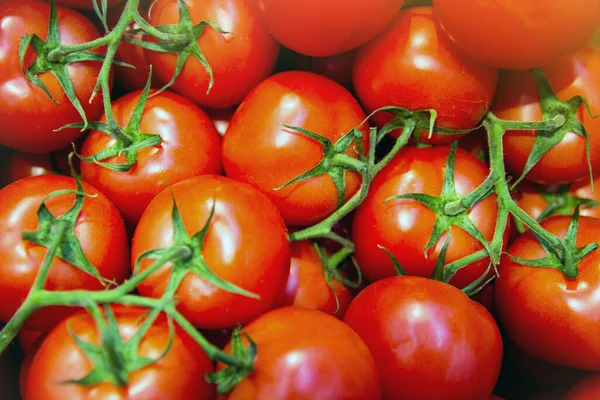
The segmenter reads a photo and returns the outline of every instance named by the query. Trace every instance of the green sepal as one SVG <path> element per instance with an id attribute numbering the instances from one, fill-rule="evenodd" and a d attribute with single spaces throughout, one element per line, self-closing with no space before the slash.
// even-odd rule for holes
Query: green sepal
<path id="1" fill-rule="evenodd" d="M 537 219 L 540 222 L 552 216 L 568 216 L 572 215 L 575 209 L 581 206 L 584 208 L 593 208 L 599 205 L 598 201 L 592 199 L 573 196 L 570 192 L 570 184 L 561 184 L 556 192 L 550 192 L 544 189 L 542 186 L 534 184 L 533 186 L 536 191 L 546 200 L 548 204 Z"/>
<path id="2" fill-rule="evenodd" d="M 490 262 L 486 270 L 478 279 L 467 286 L 460 290 L 468 296 L 471 297 L 478 293 L 496 278 L 495 274 L 488 278 L 487 276 L 494 265 Z"/>
<path id="3" fill-rule="evenodd" d="M 435 265 L 432 275 L 432 279 L 448 283 L 451 277 L 446 277 L 445 271 L 446 257 L 451 238 L 451 228 L 449 228 L 447 232 L 447 236 L 443 246 L 437 259 Z"/>
<path id="4" fill-rule="evenodd" d="M 254 373 L 254 361 L 257 355 L 257 345 L 247 333 L 243 332 L 245 337 L 248 342 L 248 346 L 245 346 L 242 340 L 242 328 L 238 327 L 232 332 L 231 343 L 232 355 L 237 359 L 243 361 L 243 365 L 239 367 L 229 365 L 217 372 L 207 374 L 206 379 L 207 383 L 217 384 L 217 391 L 220 396 L 223 396 L 233 389 L 238 383 L 246 377 Z"/>
<path id="5" fill-rule="evenodd" d="M 103 27 L 107 33 L 109 32 L 108 21 L 107 22 L 108 14 L 108 1 L 106 0 L 100 0 L 101 2 L 99 7 L 98 3 L 98 0 L 91 0 L 92 2 L 94 11 L 96 15 L 102 24 Z"/>
<path id="6" fill-rule="evenodd" d="M 397 276 L 407 276 L 407 275 L 404 269 L 397 259 L 394 256 L 388 249 L 378 244 L 378 248 L 386 252 L 387 255 L 392 263 L 393 266 L 396 272 Z"/>

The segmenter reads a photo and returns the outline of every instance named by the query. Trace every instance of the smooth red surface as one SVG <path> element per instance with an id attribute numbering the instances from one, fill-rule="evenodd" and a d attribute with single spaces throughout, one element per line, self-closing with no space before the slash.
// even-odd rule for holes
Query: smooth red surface
<path id="1" fill-rule="evenodd" d="M 583 380 L 576 385 L 571 388 L 561 400 L 594 400 L 600 398 L 600 375 L 597 374 Z"/>

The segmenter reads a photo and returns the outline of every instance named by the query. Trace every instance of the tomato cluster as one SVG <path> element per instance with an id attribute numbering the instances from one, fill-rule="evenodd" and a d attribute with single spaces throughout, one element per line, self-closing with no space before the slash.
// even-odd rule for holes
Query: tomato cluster
<path id="1" fill-rule="evenodd" d="M 70 399 L 384 399 L 587 399 L 600 397 L 600 178 L 600 3 L 596 0 L 549 1 L 461 0 L 319 0 L 1 0 L 0 5 L 0 336 L 0 371 L 20 369 L 20 398 L 31 400 Z"/>

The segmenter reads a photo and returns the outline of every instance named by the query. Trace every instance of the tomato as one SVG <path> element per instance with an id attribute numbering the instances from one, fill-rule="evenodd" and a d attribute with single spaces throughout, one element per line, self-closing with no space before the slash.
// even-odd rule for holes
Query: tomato
<path id="1" fill-rule="evenodd" d="M 154 198 L 145 211 L 134 233 L 132 249 L 132 263 L 143 253 L 149 250 L 170 247 L 173 243 L 173 226 L 172 222 L 173 194 L 188 234 L 194 235 L 205 226 L 214 204 L 214 212 L 203 245 L 202 255 L 209 269 L 222 279 L 260 296 L 259 300 L 227 292 L 216 287 L 193 273 L 187 273 L 176 293 L 179 309 L 196 327 L 207 329 L 231 328 L 249 321 L 276 306 L 283 293 L 289 273 L 290 264 L 289 241 L 284 223 L 273 204 L 262 194 L 248 185 L 223 177 L 211 175 L 204 175 L 177 183 Z M 161 297 L 167 287 L 171 265 L 167 264 L 140 284 L 138 288 L 140 294 L 150 297 Z M 140 272 L 153 263 L 147 258 L 141 264 Z"/>
<path id="2" fill-rule="evenodd" d="M 32 362 L 38 350 L 46 336 L 46 334 L 42 334 L 38 332 L 22 330 L 19 334 L 18 338 L 21 345 L 25 342 L 21 339 L 26 337 L 29 342 L 27 348 L 23 347 L 25 352 L 25 356 L 22 361 L 19 372 L 19 387 L 22 398 L 24 398 L 26 390 L 27 381 Z M 27 336 L 22 335 L 23 332 L 32 332 L 27 334 Z M 37 334 L 33 336 L 31 333 Z"/>
<path id="3" fill-rule="evenodd" d="M 435 221 L 435 214 L 425 206 L 408 199 L 394 199 L 384 204 L 385 200 L 393 196 L 411 193 L 423 193 L 434 196 L 440 196 L 445 172 L 445 163 L 450 151 L 448 146 L 440 146 L 420 149 L 408 145 L 377 175 L 364 202 L 357 208 L 352 228 L 352 239 L 356 246 L 355 256 L 366 279 L 372 281 L 396 275 L 394 267 L 385 251 L 377 247 L 386 247 L 401 264 L 408 275 L 430 277 L 440 252 L 446 241 L 447 234 L 443 235 L 436 245 L 424 256 L 424 249 L 431 236 Z M 459 196 L 471 192 L 485 180 L 490 172 L 484 163 L 462 149 L 457 149 L 455 163 L 455 176 L 456 191 Z M 470 219 L 488 241 L 492 240 L 495 229 L 498 207 L 494 196 L 490 196 L 475 205 L 468 213 Z M 483 249 L 483 245 L 460 228 L 454 226 L 446 256 L 446 264 L 462 258 Z M 459 270 L 450 283 L 462 289 L 485 273 L 489 263 L 489 259 L 483 259 Z"/>
<path id="4" fill-rule="evenodd" d="M 236 109 L 233 106 L 232 108 L 216 110 L 207 110 L 207 112 L 211 118 L 218 132 L 223 137 L 227 131 L 230 121 Z"/>
<path id="5" fill-rule="evenodd" d="M 310 240 L 291 243 L 291 255 L 292 259 L 290 271 L 282 306 L 294 306 L 315 309 L 337 317 L 342 318 L 352 298 L 351 291 L 339 279 L 332 278 L 332 283 L 335 293 L 327 283 L 323 263 Z M 335 297 L 337 293 L 339 308 Z"/>
<path id="6" fill-rule="evenodd" d="M 275 65 L 278 53 L 278 45 L 260 19 L 255 0 L 185 0 L 193 23 L 197 24 L 204 20 L 210 20 L 218 24 L 221 29 L 230 33 L 222 34 L 207 26 L 198 43 L 214 73 L 214 85 L 208 95 L 209 74 L 197 59 L 189 58 L 172 89 L 200 105 L 212 108 L 226 108 L 238 104 L 251 89 L 270 75 Z M 156 26 L 176 24 L 179 20 L 178 0 L 156 0 L 149 11 L 149 22 Z M 161 83 L 169 82 L 174 74 L 177 57 L 171 54 L 148 51 L 147 57 Z"/>
<path id="7" fill-rule="evenodd" d="M 316 166 L 323 158 L 323 145 L 282 125 L 288 125 L 306 129 L 329 139 L 334 143 L 354 127 L 359 127 L 366 118 L 358 103 L 347 90 L 333 81 L 312 73 L 297 71 L 278 73 L 264 81 L 249 94 L 234 114 L 223 142 L 223 163 L 227 176 L 251 184 L 267 195 L 278 208 L 287 224 L 293 226 L 306 226 L 320 221 L 337 209 L 337 188 L 329 175 L 323 175 L 290 185 L 280 190 L 276 189 Z M 349 199 L 360 187 L 360 174 L 347 171 L 346 176 L 345 200 Z M 368 127 L 363 127 L 363 146 L 366 150 L 368 142 Z M 356 146 L 352 145 L 348 150 L 347 154 L 356 158 Z"/>
<path id="8" fill-rule="evenodd" d="M 167 353 L 155 362 L 141 369 L 129 374 L 127 386 L 118 387 L 109 382 L 88 386 L 73 383 L 65 384 L 65 381 L 81 379 L 92 371 L 93 365 L 74 340 L 73 335 L 88 343 L 99 345 L 100 341 L 98 330 L 92 317 L 84 312 L 70 317 L 62 322 L 49 333 L 34 358 L 27 379 L 26 398 L 30 400 L 110 398 L 135 400 L 150 399 L 171 400 L 189 398 L 205 400 L 214 398 L 215 388 L 204 381 L 203 376 L 213 370 L 212 363 L 201 347 L 180 328 L 176 328 L 172 336 L 172 342 Z M 165 317 L 161 315 L 152 325 L 141 341 L 137 354 L 141 357 L 157 359 L 169 344 L 171 333 Z M 145 319 L 143 310 L 127 308 L 118 308 L 114 310 L 119 333 L 124 342 L 135 335 Z"/>
<path id="9" fill-rule="evenodd" d="M 55 77 L 49 73 L 43 73 L 39 77 L 59 104 L 54 103 L 41 88 L 27 81 L 19 64 L 18 48 L 21 37 L 33 33 L 45 39 L 47 35 L 49 16 L 49 5 L 35 0 L 7 0 L 0 3 L 0 26 L 2 26 L 2 36 L 0 42 L 0 126 L 0 144 L 16 150 L 33 153 L 45 153 L 64 148 L 83 133 L 78 129 L 67 129 L 57 132 L 53 131 L 64 125 L 81 121 L 81 117 L 68 99 Z M 89 100 L 99 74 L 101 63 L 89 61 L 71 64 L 68 69 L 76 93 L 89 120 L 93 121 L 103 112 L 102 96 L 98 96 L 90 105 Z M 62 7 L 57 7 L 58 19 L 62 43 L 72 45 L 90 41 L 99 37 L 99 32 L 90 21 L 75 11 Z M 35 53 L 31 48 L 26 55 L 25 66 L 29 66 L 34 60 Z"/>
<path id="10" fill-rule="evenodd" d="M 0 187 L 3 187 L 11 183 L 21 179 L 33 176 L 46 175 L 50 175 L 55 173 L 52 164 L 51 156 L 48 154 L 32 154 L 13 151 L 4 156 L 1 161 L 2 165 L 2 169 L 0 171 Z"/>
<path id="11" fill-rule="evenodd" d="M 562 399 L 563 400 L 592 400 L 597 399 L 600 394 L 600 374 L 596 374 L 585 379 L 581 381 L 570 389 Z"/>
<path id="12" fill-rule="evenodd" d="M 469 58 L 456 48 L 441 30 L 433 16 L 431 7 L 418 7 L 402 10 L 392 24 L 381 34 L 358 51 L 354 67 L 353 82 L 358 97 L 369 112 L 385 106 L 396 106 L 413 110 L 435 109 L 437 113 L 436 125 L 441 128 L 462 130 L 475 128 L 489 109 L 495 93 L 498 73 L 496 69 L 481 64 Z M 456 135 L 434 135 L 428 139 L 429 132 L 422 132 L 421 141 L 429 143 L 448 143 L 456 139 Z M 390 114 L 379 113 L 373 117 L 378 126 L 383 126 L 392 119 Z"/>
<path id="13" fill-rule="evenodd" d="M 210 117 L 192 102 L 174 93 L 163 92 L 148 99 L 143 114 L 140 126 L 140 132 L 160 135 L 163 143 L 139 151 L 136 165 L 127 173 L 108 169 L 92 162 L 82 164 L 82 175 L 84 180 L 101 190 L 118 208 L 126 222 L 135 225 L 148 204 L 157 194 L 170 185 L 182 180 L 203 174 L 217 174 L 221 172 L 221 139 Z M 142 93 L 138 90 L 123 97 L 113 103 L 113 111 L 116 121 L 122 126 L 127 126 Z M 90 156 L 110 147 L 116 142 L 104 132 L 92 131 L 84 143 L 82 150 L 82 156 Z M 125 155 L 102 161 L 114 164 L 126 163 Z"/>
<path id="14" fill-rule="evenodd" d="M 93 3 L 96 2 L 96 4 L 101 5 L 101 0 L 55 0 L 55 4 L 78 9 L 89 10 L 93 10 Z M 107 0 L 108 7 L 112 7 L 123 2 L 125 0 Z"/>
<path id="15" fill-rule="evenodd" d="M 347 87 L 351 87 L 352 83 L 352 72 L 356 53 L 355 49 L 347 52 L 326 57 L 317 57 L 299 56 L 296 65 L 298 70 L 310 71 L 329 78 Z"/>
<path id="16" fill-rule="evenodd" d="M 460 48 L 473 58 L 499 68 L 516 69 L 529 69 L 547 64 L 568 53 L 579 49 L 587 43 L 600 23 L 600 3 L 595 0 L 577 0 L 566 2 L 562 0 L 546 0 L 541 8 L 538 0 L 526 0 L 516 3 L 504 0 L 433 0 L 436 16 L 447 33 Z"/>
<path id="17" fill-rule="evenodd" d="M 263 19 L 275 38 L 285 46 L 299 53 L 319 57 L 324 57 L 339 54 L 353 49 L 363 44 L 376 35 L 391 21 L 403 4 L 403 0 L 374 0 L 367 2 L 360 0 L 347 0 L 343 4 L 336 0 L 259 0 L 258 4 Z"/>
<path id="18" fill-rule="evenodd" d="M 576 95 L 581 95 L 587 99 L 593 115 L 600 113 L 600 49 L 589 46 L 577 53 L 572 54 L 542 69 L 553 89 L 561 100 L 565 101 Z M 567 133 L 563 140 L 544 155 L 538 164 L 527 174 L 526 179 L 533 182 L 544 184 L 571 182 L 589 177 L 585 139 L 573 133 Z M 533 75 L 527 71 L 503 71 L 500 76 L 499 90 L 491 111 L 500 118 L 521 121 L 539 121 L 543 118 L 539 94 Z M 531 152 L 537 131 L 507 131 L 504 137 L 505 164 L 508 171 L 517 176 L 521 175 Z M 590 143 L 591 164 L 594 169 L 600 169 L 600 119 L 593 119 L 582 104 L 577 116 L 586 128 Z"/>
<path id="19" fill-rule="evenodd" d="M 256 359 L 254 373 L 240 381 L 231 392 L 222 398 L 232 400 L 275 399 L 287 400 L 332 399 L 362 400 L 367 399 L 379 399 L 381 395 L 379 377 L 375 363 L 365 344 L 355 332 L 337 319 L 319 311 L 293 307 L 287 307 L 274 310 L 261 316 L 244 327 L 244 331 L 250 336 L 260 350 Z M 224 352 L 231 353 L 231 344 L 227 345 Z M 224 365 L 218 364 L 217 371 Z"/>
<path id="20" fill-rule="evenodd" d="M 31 330 L 23 329 L 18 332 L 17 339 L 21 348 L 26 355 L 36 350 L 36 345 L 35 347 L 36 342 L 46 336 L 44 333 Z"/>
<path id="21" fill-rule="evenodd" d="M 6 322 L 10 319 L 27 295 L 47 252 L 45 247 L 23 240 L 21 234 L 26 231 L 35 231 L 38 227 L 37 209 L 46 196 L 58 190 L 76 190 L 74 178 L 58 176 L 39 176 L 20 180 L 0 190 L 0 233 L 0 264 L 2 268 L 0 275 L 0 320 Z M 107 198 L 90 185 L 83 183 L 84 192 L 96 197 L 85 197 L 83 207 L 75 225 L 74 234 L 79 241 L 84 254 L 102 277 L 122 283 L 129 274 L 129 248 L 124 223 L 116 208 Z M 46 290 L 69 290 L 73 289 L 100 290 L 105 289 L 97 279 L 59 258 L 55 258 L 51 266 L 45 286 Z M 25 324 L 24 328 L 46 332 L 63 318 L 77 309 L 67 307 L 50 307 L 37 311 Z M 73 206 L 75 196 L 70 194 L 53 197 L 45 202 L 49 210 L 55 216 L 61 216 Z"/>
<path id="22" fill-rule="evenodd" d="M 600 312 L 596 299 L 597 293 L 600 289 L 600 252 L 594 251 L 579 263 L 579 277 L 574 280 L 568 280 L 559 269 L 523 266 L 508 257 L 504 258 L 499 267 L 499 277 L 495 283 L 496 303 L 500 318 L 509 336 L 520 347 L 538 359 L 552 363 L 587 370 L 600 370 L 600 341 L 596 332 L 597 316 Z M 516 239 L 507 251 L 510 255 L 528 260 L 536 260 L 545 257 L 546 253 L 531 232 L 527 232 Z M 600 241 L 600 220 L 581 216 L 577 238 L 577 247 Z M 570 222 L 570 217 L 553 217 L 543 222 L 542 226 L 553 234 L 564 237 Z"/>
<path id="23" fill-rule="evenodd" d="M 376 282 L 362 291 L 349 306 L 344 321 L 359 334 L 371 351 L 382 377 L 383 399 L 486 399 L 490 396 L 498 378 L 502 361 L 502 342 L 499 329 L 491 316 L 482 306 L 472 301 L 456 288 L 440 282 L 418 277 L 393 277 Z"/>

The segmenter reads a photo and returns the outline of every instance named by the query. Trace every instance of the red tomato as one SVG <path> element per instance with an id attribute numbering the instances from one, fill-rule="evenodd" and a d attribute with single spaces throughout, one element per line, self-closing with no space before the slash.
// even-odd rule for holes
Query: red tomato
<path id="1" fill-rule="evenodd" d="M 395 199 L 383 204 L 391 196 L 417 192 L 435 196 L 440 196 L 445 172 L 445 163 L 450 151 L 450 147 L 442 146 L 419 149 L 411 145 L 401 150 L 397 155 L 373 180 L 368 196 L 356 211 L 352 229 L 352 239 L 356 245 L 356 258 L 366 279 L 373 281 L 397 274 L 387 254 L 378 245 L 387 248 L 401 264 L 407 274 L 425 277 L 431 277 L 438 256 L 446 241 L 445 233 L 435 246 L 428 251 L 428 258 L 424 254 L 424 249 L 431 236 L 435 221 L 435 214 L 423 205 L 409 199 Z M 456 191 L 459 196 L 471 192 L 485 180 L 490 172 L 484 163 L 462 149 L 457 149 L 455 164 L 455 177 Z M 468 213 L 469 217 L 487 240 L 491 242 L 495 229 L 498 207 L 493 195 L 476 204 Z M 483 245 L 460 228 L 454 226 L 446 256 L 446 264 L 455 261 L 483 249 Z M 483 259 L 459 270 L 450 283 L 462 289 L 485 273 L 489 263 L 489 259 Z"/>
<path id="2" fill-rule="evenodd" d="M 326 280 L 324 266 L 317 252 L 310 241 L 292 242 L 291 253 L 292 258 L 290 272 L 282 305 L 302 307 L 318 310 L 337 317 L 342 318 L 352 299 L 350 289 L 337 279 L 332 278 L 335 295 Z M 339 303 L 339 310 L 336 303 L 335 294 L 337 294 Z"/>
<path id="3" fill-rule="evenodd" d="M 546 0 L 541 8 L 539 0 L 524 0 L 517 3 L 503 0 L 433 0 L 436 16 L 447 33 L 459 47 L 473 58 L 499 68 L 516 69 L 529 69 L 545 65 L 570 52 L 578 50 L 590 40 L 600 21 L 600 3 L 596 0 L 577 0 L 566 2 L 562 0 Z"/>
<path id="4" fill-rule="evenodd" d="M 43 175 L 48 175 L 55 174 L 52 164 L 51 155 L 47 154 L 32 154 L 13 151 L 8 153 L 2 157 L 1 163 L 2 167 L 0 171 L 0 187 L 3 187 L 11 183 L 27 177 Z"/>
<path id="5" fill-rule="evenodd" d="M 44 333 L 31 330 L 23 329 L 19 331 L 17 337 L 18 341 L 25 355 L 34 352 L 37 348 L 35 344 L 39 340 L 46 336 Z"/>
<path id="6" fill-rule="evenodd" d="M 19 64 L 18 48 L 21 37 L 34 33 L 43 39 L 47 37 L 50 5 L 34 0 L 7 0 L 0 3 L 0 26 L 2 26 L 2 39 L 0 43 L 0 127 L 0 144 L 16 150 L 33 153 L 44 153 L 64 148 L 83 133 L 78 129 L 67 129 L 57 132 L 53 131 L 67 124 L 81 121 L 81 117 L 68 99 L 55 77 L 50 73 L 44 73 L 39 76 L 59 104 L 54 103 L 41 88 L 27 81 Z M 98 96 L 90 105 L 89 100 L 96 82 L 101 65 L 97 62 L 81 62 L 69 65 L 69 72 L 75 90 L 87 116 L 88 120 L 93 121 L 103 112 L 102 96 Z M 75 11 L 62 7 L 57 7 L 58 17 L 62 43 L 72 45 L 90 41 L 99 37 L 99 32 L 90 21 Z M 30 48 L 25 59 L 25 66 L 31 65 L 35 58 L 35 52 Z"/>
<path id="7" fill-rule="evenodd" d="M 254 373 L 238 383 L 232 391 L 222 398 L 232 400 L 275 399 L 282 400 L 343 399 L 350 400 L 379 399 L 381 395 L 379 376 L 373 357 L 359 336 L 347 326 L 338 320 L 324 313 L 314 310 L 292 307 L 276 309 L 263 315 L 246 326 L 243 331 L 249 334 L 260 350 L 257 356 Z M 231 343 L 226 347 L 225 352 L 231 353 Z M 217 371 L 224 365 L 218 364 Z"/>
<path id="8" fill-rule="evenodd" d="M 571 388 L 561 400 L 597 400 L 600 396 L 600 374 L 596 374 L 585 379 L 580 382 L 576 385 Z"/>
<path id="9" fill-rule="evenodd" d="M 92 371 L 93 365 L 74 340 L 73 335 L 88 343 L 99 345 L 100 341 L 98 330 L 92 317 L 86 313 L 80 313 L 65 320 L 50 332 L 35 356 L 29 371 L 26 390 L 26 399 L 31 400 L 70 399 L 74 400 L 95 398 L 110 399 L 128 399 L 132 400 L 151 399 L 171 400 L 190 399 L 208 400 L 214 398 L 215 388 L 204 381 L 203 376 L 213 370 L 212 363 L 201 347 L 180 328 L 176 328 L 172 338 L 171 346 L 166 355 L 155 362 L 129 375 L 127 386 L 119 387 L 107 382 L 87 387 L 73 383 L 65 385 L 64 381 L 81 379 Z M 161 316 L 156 320 L 142 339 L 137 354 L 141 357 L 158 358 L 169 344 L 170 330 L 165 317 Z M 119 332 L 123 341 L 127 341 L 136 334 L 145 319 L 143 310 L 128 308 L 119 308 L 114 311 Z"/>
<path id="10" fill-rule="evenodd" d="M 376 35 L 391 21 L 403 4 L 403 0 L 373 0 L 368 2 L 361 0 L 348 0 L 342 3 L 337 0 L 259 0 L 258 4 L 264 21 L 277 40 L 287 47 L 297 52 L 311 56 L 322 57 L 339 54 L 353 49 L 363 44 Z"/>
<path id="11" fill-rule="evenodd" d="M 584 49 L 543 68 L 546 77 L 559 98 L 564 101 L 580 94 L 588 100 L 593 115 L 600 113 L 600 49 L 589 45 Z M 526 179 L 537 183 L 546 184 L 565 182 L 571 182 L 589 177 L 589 169 L 587 160 L 585 139 L 573 133 L 567 133 L 563 140 L 548 152 L 532 170 L 527 174 Z M 527 71 L 502 71 L 500 78 L 499 89 L 492 110 L 495 115 L 504 119 L 522 121 L 539 121 L 543 118 L 539 94 L 533 75 Z M 517 176 L 521 175 L 531 152 L 537 131 L 508 131 L 504 136 L 505 165 L 508 171 Z M 600 170 L 600 119 L 593 119 L 582 104 L 577 116 L 586 127 L 591 147 L 591 161 L 593 169 Z"/>
<path id="12" fill-rule="evenodd" d="M 23 330 L 19 332 L 18 338 L 22 347 L 24 342 L 21 338 L 27 337 L 27 341 L 30 341 L 27 348 L 23 347 L 25 355 L 21 364 L 19 374 L 19 387 L 22 398 L 24 399 L 28 377 L 32 362 L 38 350 L 46 336 L 46 334 L 42 334 L 39 332 Z M 26 336 L 22 335 L 23 332 L 29 332 Z M 34 333 L 35 335 L 29 334 Z"/>
<path id="13" fill-rule="evenodd" d="M 495 283 L 496 303 L 501 321 L 511 339 L 521 348 L 540 360 L 571 367 L 588 370 L 600 370 L 600 339 L 595 329 L 600 308 L 596 299 L 600 286 L 600 252 L 595 251 L 579 263 L 579 277 L 574 280 L 568 280 L 559 269 L 534 267 L 520 265 L 508 257 L 504 259 L 499 267 L 499 277 Z M 545 257 L 546 253 L 531 232 L 527 232 L 516 239 L 508 250 L 508 254 L 527 260 L 536 260 Z M 581 216 L 577 238 L 577 247 L 600 241 L 600 220 Z M 564 237 L 570 222 L 570 217 L 554 217 L 542 223 L 543 227 L 559 237 Z"/>
<path id="14" fill-rule="evenodd" d="M 102 0 L 55 0 L 56 4 L 77 9 L 92 10 L 94 1 L 100 6 Z M 108 7 L 112 7 L 123 2 L 125 0 L 107 0 Z"/>
<path id="15" fill-rule="evenodd" d="M 329 139 L 334 143 L 351 129 L 360 126 L 365 116 L 358 103 L 346 89 L 331 80 L 309 72 L 291 71 L 275 75 L 264 81 L 251 92 L 234 114 L 223 142 L 223 162 L 226 173 L 231 178 L 249 183 L 267 195 L 278 208 L 288 225 L 297 226 L 311 225 L 323 219 L 337 209 L 337 191 L 331 176 L 323 175 L 290 185 L 280 190 L 276 189 L 317 165 L 323 157 L 323 146 L 313 140 L 282 125 L 288 125 L 306 129 Z M 360 174 L 346 172 L 345 200 L 349 199 L 360 187 Z M 364 127 L 363 146 L 366 150 L 368 142 L 368 130 Z M 353 144 L 348 150 L 347 154 L 356 158 L 356 148 Z"/>
<path id="16" fill-rule="evenodd" d="M 299 56 L 296 65 L 299 70 L 310 71 L 329 78 L 347 87 L 351 87 L 352 83 L 352 72 L 356 54 L 356 51 L 352 50 L 347 52 L 327 57 L 319 57 Z"/>
<path id="17" fill-rule="evenodd" d="M 353 301 L 347 311 L 344 321 L 359 334 L 371 351 L 382 377 L 383 399 L 487 399 L 491 394 L 499 375 L 502 359 L 502 342 L 499 329 L 491 316 L 482 306 L 472 301 L 456 288 L 440 282 L 417 277 L 393 277 L 375 283 L 363 290 Z"/>
<path id="18" fill-rule="evenodd" d="M 207 329 L 233 328 L 238 324 L 247 322 L 273 308 L 282 296 L 289 273 L 290 264 L 289 241 L 284 223 L 273 204 L 262 194 L 248 185 L 221 176 L 205 175 L 177 183 L 161 193 L 150 203 L 139 222 L 133 238 L 132 261 L 148 250 L 165 248 L 173 245 L 172 200 L 171 191 L 176 201 L 188 234 L 193 235 L 200 231 L 206 223 L 214 204 L 214 214 L 204 241 L 202 255 L 208 267 L 220 278 L 260 296 L 260 301 L 219 289 L 193 273 L 187 273 L 176 293 L 180 311 L 197 327 Z M 137 289 L 143 296 L 156 297 L 162 296 L 167 286 L 171 265 L 167 264 L 140 284 Z M 152 260 L 147 259 L 142 262 L 140 272 L 152 264 Z"/>
<path id="19" fill-rule="evenodd" d="M 403 10 L 389 27 L 381 34 L 358 51 L 354 67 L 353 83 L 358 97 L 369 112 L 385 106 L 396 106 L 414 110 L 436 109 L 437 113 L 436 125 L 442 128 L 462 130 L 475 128 L 490 108 L 496 88 L 498 75 L 498 71 L 469 58 L 456 48 L 441 30 L 432 15 L 432 7 L 418 7 Z M 435 143 L 448 143 L 456 139 L 456 135 L 434 135 L 428 139 L 429 132 L 422 132 L 421 137 L 422 142 Z M 373 119 L 381 127 L 392 119 L 390 114 L 378 113 Z"/>
<path id="20" fill-rule="evenodd" d="M 210 20 L 217 23 L 222 30 L 230 33 L 222 34 L 207 26 L 198 43 L 214 73 L 214 85 L 210 93 L 206 94 L 209 82 L 209 75 L 199 61 L 192 57 L 186 62 L 181 74 L 173 86 L 173 90 L 202 106 L 214 108 L 226 108 L 238 104 L 251 89 L 270 75 L 275 65 L 278 53 L 278 45 L 260 19 L 255 0 L 186 0 L 193 24 L 197 24 L 204 20 Z M 178 0 L 156 0 L 149 11 L 149 22 L 156 26 L 176 24 L 179 20 Z M 147 57 L 157 76 L 163 83 L 169 82 L 174 74 L 177 55 L 148 51 Z"/>
<path id="21" fill-rule="evenodd" d="M 217 174 L 222 171 L 221 160 L 221 139 L 209 116 L 192 102 L 174 93 L 164 92 L 147 100 L 140 126 L 140 132 L 160 135 L 163 142 L 159 145 L 139 150 L 137 164 L 127 173 L 110 170 L 94 163 L 82 163 L 82 175 L 85 181 L 96 187 L 112 200 L 127 222 L 135 226 L 149 202 L 161 191 L 174 183 L 202 174 Z M 127 126 L 142 92 L 137 91 L 121 98 L 113 103 L 113 111 L 116 121 L 122 126 Z M 90 156 L 114 145 L 115 140 L 105 133 L 98 131 L 91 131 L 82 148 L 82 156 Z M 125 163 L 125 155 L 103 161 L 114 164 Z"/>
<path id="22" fill-rule="evenodd" d="M 3 267 L 0 276 L 0 320 L 5 322 L 10 319 L 27 295 L 48 249 L 22 239 L 21 234 L 25 231 L 34 231 L 38 228 L 37 209 L 45 196 L 57 190 L 76 190 L 74 178 L 58 176 L 39 176 L 20 180 L 0 190 L 0 233 L 0 263 Z M 114 205 L 103 195 L 90 185 L 84 183 L 83 187 L 86 193 L 96 196 L 85 198 L 83 208 L 76 223 L 74 233 L 79 240 L 83 252 L 91 263 L 104 278 L 121 282 L 129 275 L 129 253 L 127 237 L 123 221 Z M 100 290 L 104 288 L 96 278 L 58 258 L 54 258 L 45 286 L 46 290 L 69 290 L 73 289 Z M 67 307 L 50 307 L 37 311 L 26 323 L 24 328 L 46 332 L 63 318 L 77 309 Z M 73 206 L 75 196 L 70 194 L 57 196 L 45 201 L 49 211 L 55 216 L 61 216 Z"/>

